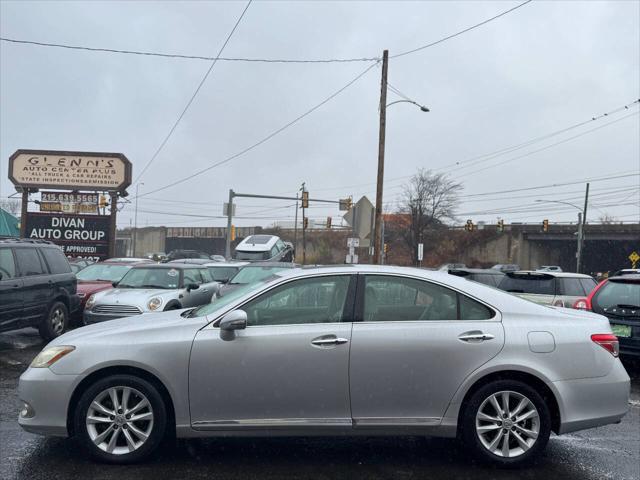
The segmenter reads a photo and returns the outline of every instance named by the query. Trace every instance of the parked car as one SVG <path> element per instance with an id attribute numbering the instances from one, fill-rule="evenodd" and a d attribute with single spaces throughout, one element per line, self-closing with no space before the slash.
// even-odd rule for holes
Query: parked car
<path id="1" fill-rule="evenodd" d="M 23 239 L 0 239 L 0 332 L 27 327 L 34 327 L 38 329 L 40 336 L 46 340 L 50 340 L 63 334 L 70 326 L 70 316 L 78 310 L 79 300 L 76 294 L 77 282 L 67 259 L 59 247 L 47 241 Z"/>
<path id="2" fill-rule="evenodd" d="M 164 252 L 149 252 L 144 255 L 145 257 L 146 258 L 151 260 L 155 262 L 162 262 L 167 260 L 167 254 Z"/>
<path id="3" fill-rule="evenodd" d="M 493 287 L 497 287 L 504 276 L 504 273 L 497 270 L 489 269 L 457 268 L 459 269 L 452 269 L 448 270 L 448 273 L 454 275 L 466 278 L 470 280 L 485 284 Z"/>
<path id="4" fill-rule="evenodd" d="M 213 281 L 207 268 L 199 265 L 173 264 L 142 264 L 133 266 L 112 289 L 93 294 L 86 301 L 83 317 L 86 324 L 99 322 L 151 312 L 174 310 L 209 303 L 221 284 Z"/>
<path id="5" fill-rule="evenodd" d="M 95 262 L 93 262 L 89 260 L 78 258 L 67 258 L 73 273 L 78 273 L 79 271 Z"/>
<path id="6" fill-rule="evenodd" d="M 219 296 L 225 295 L 243 286 L 261 281 L 281 271 L 298 267 L 299 265 L 287 262 L 259 262 L 249 264 L 244 266 L 225 284 L 221 286 L 217 294 Z"/>
<path id="7" fill-rule="evenodd" d="M 542 266 L 537 269 L 535 270 L 544 272 L 546 271 L 553 272 L 561 272 L 563 271 L 561 267 L 559 266 L 547 265 L 549 266 Z"/>
<path id="8" fill-rule="evenodd" d="M 166 261 L 178 260 L 183 259 L 203 259 L 210 260 L 210 255 L 204 252 L 193 250 L 178 249 L 170 252 L 167 256 Z"/>
<path id="9" fill-rule="evenodd" d="M 224 256 L 220 255 L 212 255 L 210 256 L 211 260 L 212 260 L 216 262 L 226 262 L 226 258 Z"/>
<path id="10" fill-rule="evenodd" d="M 205 264 L 209 271 L 214 281 L 224 284 L 228 283 L 243 267 L 249 264 L 248 262 L 224 262 L 214 262 Z"/>
<path id="11" fill-rule="evenodd" d="M 587 275 L 575 273 L 556 272 L 518 271 L 516 272 L 507 272 L 497 287 L 501 289 L 536 303 L 571 308 L 576 300 L 587 295 L 598 284 L 593 278 Z"/>
<path id="12" fill-rule="evenodd" d="M 516 264 L 497 264 L 491 267 L 491 269 L 494 269 L 503 272 L 518 271 L 520 270 L 520 266 Z"/>
<path id="13" fill-rule="evenodd" d="M 610 277 L 614 277 L 626 275 L 636 274 L 640 274 L 640 269 L 636 269 L 630 268 L 628 269 L 622 269 L 617 271 L 613 273 Z"/>
<path id="14" fill-rule="evenodd" d="M 236 247 L 233 256 L 235 260 L 255 262 L 261 261 L 278 262 L 293 262 L 294 258 L 294 252 L 290 243 L 286 243 L 277 236 L 273 235 L 252 235 L 242 240 Z"/>
<path id="15" fill-rule="evenodd" d="M 532 460 L 543 451 L 551 433 L 564 434 L 620 421 L 629 409 L 630 378 L 617 357 L 618 341 L 605 317 L 588 312 L 544 307 L 454 275 L 400 267 L 355 265 L 289 270 L 237 290 L 209 304 L 190 310 L 141 315 L 136 321 L 114 320 L 108 328 L 96 325 L 69 332 L 48 345 L 21 376 L 18 389 L 22 405 L 18 424 L 31 433 L 77 437 L 76 443 L 101 462 L 128 463 L 143 460 L 156 449 L 166 435 L 193 437 L 284 435 L 425 435 L 460 438 L 466 445 L 465 451 L 490 463 L 514 467 Z"/>
<path id="16" fill-rule="evenodd" d="M 168 263 L 173 264 L 178 263 L 182 264 L 201 265 L 211 263 L 212 260 L 208 258 L 180 258 L 182 259 L 171 260 L 165 263 Z"/>
<path id="17" fill-rule="evenodd" d="M 84 322 L 82 317 L 86 302 L 91 295 L 101 291 L 112 289 L 114 282 L 119 282 L 126 273 L 133 267 L 133 263 L 100 262 L 89 266 L 75 275 L 78 281 L 77 288 L 78 297 L 80 298 L 80 307 L 74 317 L 75 323 L 80 324 Z"/>
<path id="18" fill-rule="evenodd" d="M 444 263 L 446 264 L 442 264 L 438 269 L 440 271 L 444 271 L 467 268 L 465 264 L 463 263 Z"/>
<path id="19" fill-rule="evenodd" d="M 585 298 L 581 298 L 574 303 L 574 308 L 591 311 L 606 316 L 610 321 L 613 332 L 618 338 L 621 356 L 640 357 L 640 274 L 626 274 L 621 276 L 611 277 L 603 281 Z"/>

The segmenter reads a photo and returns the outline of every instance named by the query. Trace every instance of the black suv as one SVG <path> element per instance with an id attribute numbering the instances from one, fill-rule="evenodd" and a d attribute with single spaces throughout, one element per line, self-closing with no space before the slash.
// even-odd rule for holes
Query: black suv
<path id="1" fill-rule="evenodd" d="M 210 255 L 204 252 L 199 251 L 195 250 L 172 250 L 167 256 L 166 261 L 178 260 L 183 259 L 204 259 L 211 260 Z"/>
<path id="2" fill-rule="evenodd" d="M 77 280 L 71 269 L 68 261 L 59 247 L 49 242 L 36 240 L 0 238 L 0 332 L 27 327 L 38 328 L 40 335 L 47 341 L 63 334 L 69 327 L 71 313 L 78 309 L 79 300 L 76 294 Z"/>

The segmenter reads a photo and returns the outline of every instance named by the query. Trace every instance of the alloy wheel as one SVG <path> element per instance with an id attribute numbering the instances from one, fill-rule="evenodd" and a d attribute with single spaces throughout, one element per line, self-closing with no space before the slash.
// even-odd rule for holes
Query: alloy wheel
<path id="1" fill-rule="evenodd" d="M 540 432 L 540 415 L 533 402 L 525 396 L 517 392 L 511 391 L 501 391 L 493 394 L 484 400 L 477 411 L 475 424 L 477 435 L 484 447 L 494 455 L 506 458 L 513 458 L 524 454 L 534 446 Z"/>
<path id="2" fill-rule="evenodd" d="M 86 419 L 86 427 L 90 438 L 98 448 L 110 454 L 119 455 L 130 453 L 142 447 L 148 439 L 153 429 L 154 415 L 151 404 L 146 396 L 134 388 L 125 386 L 114 386 L 103 391 L 94 398 L 88 409 Z"/>
<path id="3" fill-rule="evenodd" d="M 53 333 L 57 336 L 63 333 L 65 325 L 65 314 L 61 308 L 56 308 L 52 313 L 50 320 Z"/>

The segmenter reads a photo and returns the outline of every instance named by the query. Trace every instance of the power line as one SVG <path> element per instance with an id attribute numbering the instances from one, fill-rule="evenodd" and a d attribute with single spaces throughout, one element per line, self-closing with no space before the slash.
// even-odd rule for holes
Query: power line
<path id="1" fill-rule="evenodd" d="M 188 176 L 159 188 L 139 195 L 139 198 L 164 190 L 185 182 L 205 173 L 210 170 L 229 162 L 245 154 L 266 142 L 288 128 L 292 126 L 324 105 L 337 96 L 352 85 L 377 65 L 377 63 L 368 67 L 345 85 L 325 99 L 294 119 L 250 146 L 212 165 L 196 172 Z"/>
<path id="2" fill-rule="evenodd" d="M 397 54 L 389 56 L 392 59 L 397 58 L 417 52 L 436 45 L 480 27 L 490 22 L 508 14 L 530 3 L 533 0 L 526 0 L 526 1 L 497 15 L 450 35 L 425 45 Z"/>
<path id="3" fill-rule="evenodd" d="M 238 62 L 261 63 L 278 63 L 311 64 L 316 63 L 320 64 L 335 63 L 376 62 L 381 59 L 377 57 L 347 58 L 307 59 L 282 59 L 230 57 L 223 57 L 219 56 L 213 57 L 196 55 L 180 54 L 174 54 L 158 52 L 89 47 L 85 46 L 42 42 L 16 39 L 12 38 L 0 37 L 0 41 L 28 45 L 95 52 L 133 55 L 157 57 L 209 61 Z"/>
<path id="4" fill-rule="evenodd" d="M 249 0 L 243 10 L 229 34 L 227 36 L 216 57 L 211 64 L 195 91 L 177 119 L 160 145 L 134 181 L 133 183 L 135 183 L 139 180 L 154 161 L 162 150 L 174 132 L 180 122 L 195 99 L 217 62 L 217 59 L 223 52 L 251 4 L 253 0 Z"/>

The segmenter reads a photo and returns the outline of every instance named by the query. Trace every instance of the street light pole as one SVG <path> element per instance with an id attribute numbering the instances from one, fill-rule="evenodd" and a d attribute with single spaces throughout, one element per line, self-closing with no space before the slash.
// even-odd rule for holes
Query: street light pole
<path id="1" fill-rule="evenodd" d="M 139 186 L 145 184 L 142 182 L 138 182 L 136 185 L 135 209 L 134 218 L 133 244 L 132 252 L 132 256 L 136 258 L 137 242 L 137 231 L 138 225 L 137 221 L 138 215 L 138 198 Z"/>
<path id="2" fill-rule="evenodd" d="M 381 224 L 382 212 L 383 190 L 385 145 L 386 129 L 387 86 L 388 66 L 388 50 L 383 50 L 382 70 L 381 89 L 379 111 L 380 109 L 379 132 L 379 141 L 378 158 L 377 181 L 374 228 L 373 249 L 373 264 L 380 264 L 380 256 Z"/>

